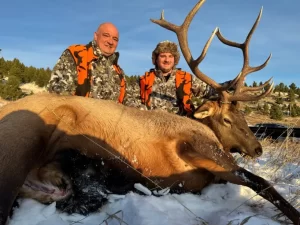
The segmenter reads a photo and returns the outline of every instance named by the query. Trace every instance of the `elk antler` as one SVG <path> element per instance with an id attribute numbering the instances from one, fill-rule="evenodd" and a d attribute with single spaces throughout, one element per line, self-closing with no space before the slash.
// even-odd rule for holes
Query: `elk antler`
<path id="1" fill-rule="evenodd" d="M 260 95 L 256 96 L 247 94 L 245 92 L 262 90 L 265 87 L 270 83 L 271 79 L 264 83 L 264 84 L 257 87 L 243 87 L 244 83 L 245 76 L 250 73 L 261 69 L 265 67 L 271 57 L 271 54 L 268 58 L 265 63 L 260 66 L 256 67 L 250 67 L 249 65 L 248 46 L 252 35 L 258 23 L 261 16 L 261 11 L 255 23 L 247 36 L 246 41 L 242 44 L 236 43 L 228 40 L 223 37 L 220 32 L 218 28 L 215 29 L 205 45 L 201 54 L 195 61 L 192 56 L 188 45 L 187 34 L 189 26 L 193 18 L 205 1 L 206 0 L 200 0 L 189 13 L 186 17 L 182 25 L 178 26 L 169 22 L 164 19 L 164 11 L 162 11 L 160 20 L 151 19 L 152 22 L 157 24 L 163 27 L 176 33 L 179 43 L 180 48 L 185 59 L 190 68 L 195 75 L 201 80 L 212 87 L 218 92 L 221 102 L 242 101 L 248 101 L 257 100 L 267 95 L 271 92 L 273 88 L 273 84 L 264 92 Z M 217 35 L 220 41 L 227 45 L 240 48 L 243 52 L 244 58 L 244 64 L 242 69 L 238 76 L 227 85 L 221 85 L 203 73 L 198 67 L 198 66 L 205 57 L 212 40 L 215 35 Z M 226 91 L 235 85 L 235 90 L 232 96 Z"/>
<path id="2" fill-rule="evenodd" d="M 245 77 L 249 74 L 261 70 L 267 65 L 272 55 L 271 53 L 264 63 L 258 66 L 254 67 L 249 66 L 249 44 L 252 36 L 260 20 L 262 13 L 262 7 L 257 18 L 251 29 L 248 34 L 244 43 L 238 43 L 225 39 L 221 33 L 219 29 L 216 33 L 217 36 L 220 41 L 225 44 L 234 47 L 242 49 L 244 59 L 243 66 L 239 74 L 231 83 L 235 85 L 235 90 L 233 95 L 228 97 L 228 101 L 252 101 L 257 100 L 266 96 L 272 92 L 273 88 L 273 81 L 268 89 L 261 94 L 257 96 L 252 95 L 245 93 L 248 92 L 262 90 L 271 82 L 272 78 L 267 81 L 263 84 L 257 87 L 245 87 L 244 84 Z"/>

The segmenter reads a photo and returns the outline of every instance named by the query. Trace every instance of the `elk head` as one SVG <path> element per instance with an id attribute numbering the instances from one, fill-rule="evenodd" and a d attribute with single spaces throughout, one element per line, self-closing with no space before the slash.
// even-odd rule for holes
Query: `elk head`
<path id="1" fill-rule="evenodd" d="M 164 19 L 164 12 L 162 12 L 160 20 L 152 19 L 151 21 L 163 27 L 176 33 L 182 53 L 187 63 L 194 75 L 214 89 L 218 95 L 217 99 L 213 100 L 209 100 L 205 102 L 195 110 L 194 117 L 209 126 L 215 133 L 223 145 L 225 150 L 232 152 L 238 152 L 244 155 L 248 155 L 252 157 L 259 157 L 262 153 L 262 147 L 248 126 L 244 117 L 239 110 L 238 101 L 256 101 L 270 94 L 273 89 L 273 82 L 265 91 L 265 87 L 270 84 L 271 79 L 267 81 L 263 84 L 257 87 L 248 87 L 244 86 L 244 81 L 246 76 L 251 73 L 263 69 L 271 58 L 271 54 L 263 64 L 252 68 L 249 64 L 249 43 L 253 33 L 257 26 L 261 17 L 262 9 L 260 12 L 244 43 L 238 43 L 225 39 L 220 32 L 219 28 L 215 29 L 205 45 L 201 54 L 198 58 L 194 60 L 188 45 L 187 34 L 189 26 L 193 18 L 199 9 L 206 0 L 200 0 L 189 13 L 180 27 L 169 22 Z M 231 81 L 222 85 L 218 83 L 203 73 L 198 67 L 200 63 L 205 57 L 212 40 L 215 34 L 221 42 L 227 45 L 241 49 L 243 54 L 244 59 L 243 66 L 240 73 Z M 256 96 L 250 93 L 256 91 L 263 91 Z M 228 91 L 234 87 L 233 93 Z"/>

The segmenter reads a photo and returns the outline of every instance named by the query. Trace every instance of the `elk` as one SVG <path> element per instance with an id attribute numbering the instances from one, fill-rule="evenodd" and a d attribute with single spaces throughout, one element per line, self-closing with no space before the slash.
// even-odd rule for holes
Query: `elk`
<path id="1" fill-rule="evenodd" d="M 150 188 L 155 187 L 163 188 L 171 186 L 178 181 L 185 183 L 182 187 L 176 186 L 181 192 L 200 191 L 217 177 L 233 183 L 246 186 L 252 189 L 279 209 L 295 224 L 300 224 L 300 213 L 287 201 L 265 180 L 238 166 L 231 155 L 225 148 L 212 129 L 206 125 L 190 119 L 165 112 L 155 111 L 142 111 L 108 101 L 74 96 L 60 96 L 52 94 L 40 94 L 27 97 L 6 105 L 0 111 L 0 176 L 0 225 L 5 224 L 12 204 L 27 176 L 38 168 L 43 168 L 54 160 L 56 154 L 66 149 L 75 149 L 80 153 L 94 159 L 113 159 L 110 166 L 121 171 L 129 178 Z M 249 89 L 242 87 L 241 77 L 246 76 L 244 71 L 231 84 L 237 87 L 233 96 L 226 93 L 226 87 L 219 86 L 206 76 L 198 71 L 190 62 L 197 63 L 199 59 L 194 62 L 186 57 L 187 61 L 194 70 L 195 75 L 207 82 L 219 91 L 220 99 L 209 104 L 219 106 L 213 110 L 200 108 L 195 114 L 196 118 L 204 118 L 203 114 L 210 115 L 216 109 L 223 110 L 236 109 L 235 101 L 252 100 L 252 96 L 246 96 L 241 94 Z M 187 43 L 181 41 L 187 38 L 185 32 L 162 19 L 156 22 L 168 24 L 185 38 L 179 38 L 181 48 L 188 51 Z M 186 30 L 192 18 L 204 1 L 200 1 L 187 17 L 183 26 Z M 231 126 L 231 120 L 220 113 L 219 115 L 227 126 Z M 240 147 L 233 144 L 227 148 L 231 149 Z M 266 95 L 272 90 L 268 90 L 259 97 Z M 60 180 L 60 176 L 55 175 L 55 180 Z M 42 179 L 37 176 L 31 176 L 37 179 Z M 186 48 L 182 47 L 186 43 Z M 152 182 L 154 180 L 160 183 Z"/>
<path id="2" fill-rule="evenodd" d="M 268 63 L 271 57 L 271 54 L 262 65 L 255 67 L 249 66 L 249 45 L 252 35 L 256 28 L 261 18 L 262 10 L 260 12 L 244 43 L 236 43 L 228 40 L 223 37 L 218 28 L 214 30 L 207 42 L 200 56 L 194 61 L 188 46 L 187 34 L 189 26 L 194 16 L 206 0 L 198 2 L 190 12 L 181 26 L 178 26 L 164 20 L 164 12 L 162 11 L 160 20 L 151 19 L 152 22 L 176 33 L 182 53 L 187 63 L 194 75 L 204 82 L 212 87 L 218 94 L 218 99 L 214 101 L 209 101 L 201 105 L 194 114 L 194 117 L 198 119 L 203 123 L 209 126 L 215 133 L 222 144 L 224 149 L 229 152 L 238 152 L 244 155 L 248 155 L 252 157 L 259 157 L 262 153 L 262 147 L 248 127 L 244 117 L 239 111 L 239 101 L 256 101 L 270 94 L 273 89 L 273 81 L 270 86 L 271 78 L 262 85 L 255 87 L 244 87 L 244 81 L 247 75 L 253 72 L 263 69 Z M 221 42 L 227 45 L 239 48 L 242 50 L 244 58 L 243 67 L 237 77 L 228 84 L 221 85 L 203 73 L 198 66 L 205 57 L 215 33 Z M 261 95 L 252 95 L 249 93 L 259 91 L 262 90 Z M 228 91 L 231 87 L 235 87 L 232 96 Z M 264 92 L 264 90 L 269 84 L 269 86 Z"/>

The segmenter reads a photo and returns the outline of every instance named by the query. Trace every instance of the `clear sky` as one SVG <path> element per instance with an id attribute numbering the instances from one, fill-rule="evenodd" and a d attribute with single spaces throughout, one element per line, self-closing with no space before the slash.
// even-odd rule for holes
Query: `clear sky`
<path id="1" fill-rule="evenodd" d="M 0 22 L 0 42 L 1 54 L 7 61 L 17 57 L 27 66 L 48 67 L 52 69 L 63 50 L 72 44 L 85 44 L 92 40 L 94 32 L 100 23 L 108 21 L 113 22 L 120 30 L 120 39 L 118 49 L 121 55 L 119 63 L 127 75 L 141 75 L 152 67 L 151 54 L 157 43 L 163 40 L 169 40 L 177 42 L 176 34 L 150 22 L 150 18 L 158 19 L 163 8 L 166 20 L 180 25 L 191 8 L 196 4 L 197 0 L 132 0 L 128 1 L 122 0 L 107 1 L 95 0 L 84 1 L 74 0 L 29 0 L 25 1 L 17 0 L 1 1 Z M 256 66 L 264 62 L 271 52 L 272 58 L 265 70 L 248 75 L 246 82 L 250 85 L 254 80 L 258 82 L 266 80 L 273 76 L 276 85 L 282 82 L 289 85 L 293 82 L 300 87 L 300 0 L 281 1 L 261 0 L 207 0 L 197 14 L 192 23 L 189 30 L 189 45 L 194 58 L 198 57 L 206 41 L 215 27 L 220 27 L 223 35 L 233 41 L 243 42 L 263 5 L 263 12 L 261 21 L 252 38 L 250 45 L 250 65 Z M 216 81 L 220 82 L 234 78 L 241 69 L 243 57 L 240 50 L 222 44 L 216 37 L 212 43 L 205 60 L 200 65 L 201 70 Z M 182 69 L 190 71 L 182 56 L 179 65 Z"/>

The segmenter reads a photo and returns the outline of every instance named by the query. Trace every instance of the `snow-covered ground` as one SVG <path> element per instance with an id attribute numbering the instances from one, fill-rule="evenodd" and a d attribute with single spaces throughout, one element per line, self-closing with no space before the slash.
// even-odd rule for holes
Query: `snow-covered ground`
<path id="1" fill-rule="evenodd" d="M 279 219 L 273 220 L 280 212 L 271 204 L 259 196 L 249 188 L 227 183 L 229 184 L 213 184 L 204 189 L 201 195 L 185 194 L 168 194 L 162 197 L 146 196 L 142 196 L 131 192 L 124 196 L 111 196 L 111 202 L 103 207 L 99 211 L 88 216 L 77 215 L 67 215 L 56 210 L 55 203 L 48 205 L 44 205 L 29 199 L 24 199 L 20 201 L 20 208 L 16 209 L 13 216 L 8 223 L 8 225 L 67 225 L 72 224 L 95 225 L 169 225 L 200 225 L 204 224 L 213 225 L 239 225 L 243 224 L 252 225 L 271 225 L 280 224 Z M 254 173 L 259 175 L 269 180 L 276 182 L 275 188 L 289 201 L 293 199 L 293 203 L 299 210 L 300 200 L 300 166 L 296 164 L 285 163 L 284 166 L 275 167 L 276 165 L 269 159 L 275 155 L 271 152 L 265 154 L 259 159 L 246 164 L 242 161 L 240 164 Z M 284 217 L 280 217 L 282 221 L 285 221 Z"/>
<path id="2" fill-rule="evenodd" d="M 33 93 L 33 94 L 42 92 L 46 92 L 46 88 L 44 87 L 42 88 L 37 85 L 33 83 L 27 83 L 20 85 L 21 90 L 26 93 L 29 94 Z"/>

